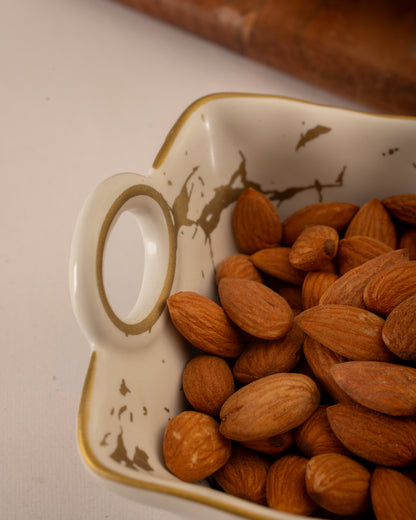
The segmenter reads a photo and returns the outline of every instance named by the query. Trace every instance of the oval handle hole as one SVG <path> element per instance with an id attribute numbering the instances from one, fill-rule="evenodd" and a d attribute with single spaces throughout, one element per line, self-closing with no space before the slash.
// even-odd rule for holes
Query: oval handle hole
<path id="1" fill-rule="evenodd" d="M 145 194 L 132 197 L 122 206 L 112 224 L 106 239 L 103 257 L 103 285 L 109 305 L 118 318 L 128 325 L 135 325 L 148 317 L 154 309 L 164 291 L 171 259 L 170 250 L 171 240 L 169 227 L 166 218 L 166 210 L 162 209 L 160 202 Z"/>
<path id="2" fill-rule="evenodd" d="M 122 211 L 107 237 L 103 259 L 103 278 L 104 288 L 109 302 L 114 312 L 120 319 L 125 320 L 133 310 L 139 297 L 144 271 L 144 250 L 143 237 L 137 222 L 136 216 L 130 211 Z"/>

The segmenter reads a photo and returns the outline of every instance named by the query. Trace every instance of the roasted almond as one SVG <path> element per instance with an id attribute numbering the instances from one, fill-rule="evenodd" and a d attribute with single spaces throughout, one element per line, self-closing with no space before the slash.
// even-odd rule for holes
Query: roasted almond
<path id="1" fill-rule="evenodd" d="M 332 430 L 329 423 L 326 411 L 328 405 L 320 405 L 308 419 L 294 430 L 295 441 L 298 447 L 308 458 L 324 453 L 341 453 L 347 455 L 349 452 L 336 436 Z"/>
<path id="2" fill-rule="evenodd" d="M 250 256 L 254 265 L 261 271 L 284 282 L 294 285 L 301 286 L 307 273 L 294 267 L 289 260 L 291 249 L 286 247 L 275 247 L 277 248 L 272 248 L 260 250 Z"/>
<path id="3" fill-rule="evenodd" d="M 408 223 L 412 225 L 416 225 L 416 194 L 400 194 L 388 197 L 382 200 L 383 205 L 392 216 L 404 222 Z"/>
<path id="4" fill-rule="evenodd" d="M 226 258 L 219 263 L 216 269 L 216 283 L 218 284 L 220 279 L 224 277 L 241 278 L 262 282 L 262 278 L 259 272 L 250 259 L 249 255 L 243 254 L 235 254 Z"/>
<path id="5" fill-rule="evenodd" d="M 408 360 L 416 360 L 416 294 L 404 300 L 391 311 L 387 317 L 383 329 L 382 334 L 383 340 L 388 348 L 401 359 Z"/>
<path id="6" fill-rule="evenodd" d="M 395 357 L 387 348 L 382 339 L 382 331 L 384 324 L 384 319 L 377 315 L 367 310 L 346 305 L 328 304 L 309 308 L 296 316 L 295 321 L 306 334 L 335 352 L 352 360 L 392 361 Z"/>
<path id="7" fill-rule="evenodd" d="M 337 259 L 338 271 L 341 276 L 350 270 L 361 265 L 371 259 L 389 252 L 393 249 L 383 242 L 372 237 L 356 235 L 348 238 L 344 238 L 340 240 L 337 255 Z M 401 246 L 399 247 L 403 248 L 406 246 Z"/>
<path id="8" fill-rule="evenodd" d="M 233 323 L 227 316 L 222 307 L 208 298 L 191 291 L 183 291 L 170 296 L 167 300 L 167 304 L 171 320 L 176 329 L 193 345 L 202 350 L 210 354 L 218 355 L 224 357 L 237 357 L 241 352 L 243 348 L 243 344 L 239 332 Z"/>
<path id="9" fill-rule="evenodd" d="M 410 261 L 406 262 L 401 262 L 384 270 L 370 280 L 365 288 L 363 296 L 364 302 L 368 309 L 383 316 L 387 316 L 393 309 L 403 301 L 416 292 L 416 261 Z"/>
<path id="10" fill-rule="evenodd" d="M 365 466 L 349 457 L 338 453 L 325 453 L 313 457 L 307 462 L 305 480 L 307 493 L 314 501 L 326 510 L 339 515 L 358 515 L 367 512 L 370 508 L 370 483 L 371 473 Z"/>
<path id="11" fill-rule="evenodd" d="M 182 387 L 186 398 L 193 408 L 198 411 L 214 416 L 218 414 L 221 407 L 224 402 L 235 390 L 234 379 L 231 369 L 225 360 L 221 357 L 210 355 L 198 355 L 190 360 L 185 366 L 182 377 Z"/>
<path id="12" fill-rule="evenodd" d="M 231 456 L 228 460 L 213 476 L 218 485 L 227 493 L 253 502 L 259 504 L 266 505 L 266 483 L 268 471 L 271 464 L 268 458 L 264 455 L 234 443 Z"/>
<path id="13" fill-rule="evenodd" d="M 305 421 L 315 410 L 319 404 L 320 394 L 314 381 L 308 377 L 301 374 L 291 373 L 279 373 L 264 377 L 246 385 L 239 389 L 226 400 L 220 411 L 221 424 L 220 429 L 221 433 L 228 438 L 238 441 L 262 440 L 289 431 Z"/>
<path id="14" fill-rule="evenodd" d="M 282 222 L 283 234 L 282 243 L 286 246 L 290 246 L 294 243 L 296 239 L 305 228 L 312 225 L 327 225 L 336 229 L 339 234 L 344 232 L 352 218 L 359 209 L 359 206 L 354 204 L 336 201 L 334 202 L 321 202 L 305 206 L 293 213 Z"/>
<path id="15" fill-rule="evenodd" d="M 310 337 L 306 336 L 303 346 L 304 355 L 308 365 L 317 379 L 329 395 L 337 402 L 341 402 L 352 403 L 353 401 L 336 383 L 331 373 L 331 368 L 333 365 L 347 361 L 347 358 L 322 345 L 322 344 Z"/>
<path id="16" fill-rule="evenodd" d="M 302 348 L 305 335 L 301 329 L 294 324 L 287 334 L 281 338 L 276 340 L 261 340 L 261 339 L 249 341 L 240 355 L 236 360 L 233 366 L 233 373 L 235 378 L 242 383 L 248 383 L 265 376 L 280 372 L 289 372 L 296 366 L 302 355 Z"/>
<path id="17" fill-rule="evenodd" d="M 220 280 L 218 287 L 219 296 L 223 308 L 231 321 L 244 331 L 253 336 L 264 339 L 277 339 L 284 336 L 288 332 L 292 326 L 293 320 L 293 314 L 291 309 L 286 300 L 277 293 L 263 284 L 250 280 L 231 278 L 226 277 Z"/>
<path id="18" fill-rule="evenodd" d="M 414 520 L 416 517 L 416 484 L 400 472 L 391 468 L 377 467 L 373 472 L 371 479 L 371 499 L 374 512 L 376 516 L 377 520 Z"/>
<path id="19" fill-rule="evenodd" d="M 320 304 L 341 304 L 359 307 L 365 307 L 364 298 L 364 291 L 369 282 L 383 271 L 395 265 L 408 262 L 408 250 L 401 250 L 394 250 L 378 256 L 350 270 L 344 274 L 323 293 L 320 299 Z"/>
<path id="20" fill-rule="evenodd" d="M 369 236 L 385 243 L 393 249 L 396 249 L 397 238 L 395 226 L 388 212 L 378 198 L 374 198 L 361 206 L 350 222 L 345 232 L 345 238 L 358 235 L 363 236 Z"/>
<path id="21" fill-rule="evenodd" d="M 332 367 L 331 372 L 336 383 L 353 399 L 358 403 L 366 407 L 379 412 L 395 416 L 416 415 L 416 369 L 409 367 L 390 363 L 371 361 L 349 361 Z"/>
<path id="22" fill-rule="evenodd" d="M 280 218 L 276 208 L 268 197 L 262 193 L 252 188 L 247 188 L 238 199 L 234 208 L 232 216 L 232 226 L 236 242 L 241 253 L 251 254 L 258 250 L 265 248 L 274 247 L 278 245 L 281 239 L 282 233 L 282 228 Z"/>
<path id="23" fill-rule="evenodd" d="M 219 431 L 219 426 L 213 417 L 196 411 L 184 411 L 172 418 L 168 423 L 164 433 L 163 444 L 163 452 L 166 465 L 173 474 L 183 481 L 194 482 L 205 478 L 211 475 L 226 463 L 231 454 L 232 445 L 229 439 L 225 438 Z"/>
<path id="24" fill-rule="evenodd" d="M 313 271 L 308 273 L 305 278 L 302 287 L 302 307 L 304 310 L 319 304 L 320 298 L 331 285 L 339 279 L 338 275 L 332 272 L 321 270 Z"/>
<path id="25" fill-rule="evenodd" d="M 317 507 L 316 503 L 311 499 L 306 490 L 305 478 L 306 468 L 308 462 L 308 458 L 293 454 L 288 454 L 280 458 L 273 463 L 268 472 L 266 492 L 267 492 L 267 503 L 270 508 L 295 514 L 306 515 L 311 515 Z"/>
<path id="26" fill-rule="evenodd" d="M 335 404 L 327 408 L 327 413 L 330 425 L 335 434 L 348 450 L 362 458 L 376 464 L 393 467 L 404 467 L 416 460 L 416 422 L 410 418 L 404 417 L 395 417 L 379 413 L 359 405 L 343 404 Z"/>
<path id="27" fill-rule="evenodd" d="M 339 237 L 337 231 L 332 227 L 325 225 L 314 225 L 304 229 L 292 245 L 289 257 L 289 261 L 295 268 L 307 271 L 313 271 L 321 269 L 328 265 L 336 255 L 338 249 Z"/>

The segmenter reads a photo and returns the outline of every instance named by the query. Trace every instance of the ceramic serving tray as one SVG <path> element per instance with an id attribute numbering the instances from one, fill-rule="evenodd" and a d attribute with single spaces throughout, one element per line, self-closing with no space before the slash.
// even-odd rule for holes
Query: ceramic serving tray
<path id="1" fill-rule="evenodd" d="M 372 198 L 414 191 L 416 186 L 416 120 L 412 118 L 382 116 L 323 106 L 274 96 L 224 93 L 207 96 L 196 101 L 185 110 L 169 133 L 147 174 L 121 173 L 106 179 L 87 198 L 75 226 L 70 261 L 70 289 L 74 312 L 91 351 L 79 408 L 78 440 L 81 456 L 92 473 L 118 492 L 144 503 L 179 513 L 185 518 L 211 518 L 289 519 L 295 516 L 251 503 L 210 488 L 206 482 L 182 483 L 165 468 L 162 455 L 162 438 L 167 421 L 186 407 L 181 385 L 182 370 L 190 354 L 190 348 L 178 334 L 169 321 L 165 303 L 167 296 L 180 290 L 191 290 L 215 299 L 215 267 L 224 257 L 237 252 L 231 230 L 231 211 L 238 196 L 249 186 L 262 191 L 274 202 L 282 219 L 306 204 L 322 201 L 339 200 L 361 204 Z M 126 318 L 115 313 L 107 294 L 103 274 L 103 262 L 109 235 L 123 212 L 132 212 L 144 245 L 143 280 L 137 301 Z"/>

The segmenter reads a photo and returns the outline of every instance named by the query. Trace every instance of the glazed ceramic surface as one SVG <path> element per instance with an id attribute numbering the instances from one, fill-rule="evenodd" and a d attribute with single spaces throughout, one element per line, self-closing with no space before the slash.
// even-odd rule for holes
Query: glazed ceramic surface
<path id="1" fill-rule="evenodd" d="M 212 489 L 204 482 L 195 484 L 181 482 L 166 470 L 162 455 L 162 438 L 167 422 L 186 406 L 180 383 L 182 371 L 191 351 L 169 322 L 165 302 L 169 294 L 182 290 L 191 290 L 216 299 L 214 279 L 216 264 L 236 250 L 231 230 L 231 211 L 238 196 L 249 186 L 262 191 L 273 200 L 282 219 L 306 204 L 322 201 L 339 200 L 361 204 L 372 198 L 416 191 L 416 119 L 387 117 L 321 106 L 279 97 L 244 94 L 218 94 L 199 99 L 186 109 L 168 135 L 147 175 L 128 173 L 115 175 L 103 181 L 86 200 L 75 228 L 70 261 L 70 288 L 74 311 L 92 351 L 80 404 L 78 422 L 78 441 L 82 458 L 93 473 L 117 491 L 147 504 L 168 509 L 188 518 L 214 518 L 289 519 L 295 516 L 269 509 Z M 134 215 L 144 243 L 143 280 L 137 301 L 127 317 L 121 317 L 114 311 L 106 291 L 103 272 L 103 262 L 108 238 L 118 219 L 126 211 Z"/>

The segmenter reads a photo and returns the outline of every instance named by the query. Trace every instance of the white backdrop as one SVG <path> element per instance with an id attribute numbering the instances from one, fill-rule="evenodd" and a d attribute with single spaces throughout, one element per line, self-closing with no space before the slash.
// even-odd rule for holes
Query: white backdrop
<path id="1" fill-rule="evenodd" d="M 175 520 L 178 516 L 128 501 L 104 489 L 85 469 L 78 455 L 76 441 L 76 421 L 79 397 L 89 358 L 89 348 L 73 316 L 68 293 L 68 255 L 75 219 L 86 197 L 97 184 L 108 176 L 121 171 L 147 172 L 170 127 L 186 106 L 201 95 L 222 91 L 270 93 L 351 108 L 360 107 L 217 46 L 107 0 L 1 0 L 0 5 L 0 208 L 0 399 L 1 421 L 0 466 L 0 517 L 9 520 L 81 519 L 96 520 L 112 519 Z"/>

